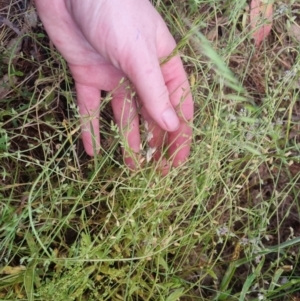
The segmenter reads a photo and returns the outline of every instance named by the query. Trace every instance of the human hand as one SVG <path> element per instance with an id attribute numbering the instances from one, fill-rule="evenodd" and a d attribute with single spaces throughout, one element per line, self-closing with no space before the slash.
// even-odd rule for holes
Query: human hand
<path id="1" fill-rule="evenodd" d="M 189 124 L 193 117 L 193 103 L 187 78 L 178 54 L 160 66 L 160 62 L 168 57 L 176 46 L 175 42 L 162 18 L 148 0 L 84 0 L 34 0 L 40 17 L 51 40 L 68 63 L 75 82 L 77 94 L 77 101 L 81 118 L 83 144 L 87 153 L 91 156 L 100 149 L 99 120 L 100 94 L 101 90 L 113 92 L 111 102 L 115 120 L 129 147 L 134 152 L 126 152 L 123 147 L 124 162 L 133 169 L 138 163 L 136 154 L 140 153 L 139 111 L 148 126 L 149 147 L 157 149 L 154 157 L 157 161 L 161 156 L 162 146 L 166 141 L 164 137 L 167 131 L 168 155 L 173 166 L 178 166 L 186 160 L 190 152 L 192 130 Z M 126 82 L 123 78 L 128 78 L 133 85 L 138 95 L 138 102 L 130 98 Z"/>

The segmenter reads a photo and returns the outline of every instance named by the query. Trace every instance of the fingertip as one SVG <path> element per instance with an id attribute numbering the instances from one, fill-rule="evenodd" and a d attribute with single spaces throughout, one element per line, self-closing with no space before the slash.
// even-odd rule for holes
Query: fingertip
<path id="1" fill-rule="evenodd" d="M 82 132 L 82 139 L 84 147 L 85 150 L 88 155 L 92 157 L 100 153 L 100 139 L 94 138 L 92 137 L 94 136 L 89 133 Z"/>
<path id="2" fill-rule="evenodd" d="M 180 124 L 178 117 L 175 111 L 172 107 L 168 107 L 162 114 L 162 118 L 163 122 L 165 125 L 165 129 L 170 132 L 176 131 L 179 128 Z"/>
<path id="3" fill-rule="evenodd" d="M 158 169 L 161 174 L 163 177 L 167 176 L 170 170 L 171 166 L 170 162 L 165 158 L 162 158 L 160 162 L 159 163 Z"/>
<path id="4" fill-rule="evenodd" d="M 76 89 L 77 95 L 77 102 L 79 110 L 80 115 L 81 131 L 81 136 L 86 153 L 90 156 L 94 156 L 98 154 L 100 150 L 99 120 L 100 98 L 100 90 L 93 87 L 87 86 L 78 82 L 75 82 Z"/>
<path id="5" fill-rule="evenodd" d="M 130 155 L 126 152 L 124 152 L 123 157 L 124 162 L 126 166 L 127 166 L 129 170 L 133 171 L 137 170 L 140 165 L 138 161 L 138 157 L 137 155 L 133 156 L 133 155 L 128 156 Z"/>
<path id="6" fill-rule="evenodd" d="M 189 125 L 185 124 L 182 124 L 179 130 L 173 133 L 169 133 L 169 150 L 168 148 L 169 157 L 172 158 L 172 166 L 174 167 L 178 167 L 186 163 L 190 155 L 192 138 L 192 129 Z"/>
<path id="7" fill-rule="evenodd" d="M 175 158 L 177 159 L 173 161 L 172 166 L 176 168 L 181 166 L 185 164 L 187 162 L 189 155 L 189 153 L 187 154 L 181 158 Z"/>

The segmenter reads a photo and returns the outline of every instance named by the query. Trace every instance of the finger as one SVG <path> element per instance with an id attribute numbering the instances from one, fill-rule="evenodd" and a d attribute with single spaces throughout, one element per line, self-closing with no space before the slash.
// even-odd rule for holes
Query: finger
<path id="1" fill-rule="evenodd" d="M 160 128 L 147 113 L 142 114 L 144 118 L 145 128 L 147 135 L 146 141 L 147 139 L 149 149 L 146 151 L 151 153 L 151 155 L 150 159 L 154 159 L 157 163 L 157 168 L 161 173 L 164 177 L 168 173 L 170 168 L 170 164 L 166 158 L 165 157 L 166 154 L 164 148 L 167 139 L 168 133 Z"/>
<path id="2" fill-rule="evenodd" d="M 163 129 L 167 131 L 174 131 L 178 129 L 179 125 L 179 120 L 173 107 L 170 101 L 168 90 L 164 80 L 155 49 L 150 49 L 149 45 L 144 45 L 142 42 L 142 45 L 135 45 L 134 51 L 138 55 L 124 56 L 124 61 L 120 63 L 122 69 L 130 79 L 134 85 L 141 101 L 143 105 L 153 120 Z"/>
<path id="3" fill-rule="evenodd" d="M 142 114 L 145 121 L 145 128 L 147 135 L 147 140 L 149 147 L 156 151 L 153 153 L 153 159 L 159 163 L 159 169 L 161 169 L 163 175 L 167 174 L 169 170 L 170 166 L 178 166 L 182 164 L 186 161 L 189 156 L 190 152 L 190 147 L 192 135 L 192 128 L 188 126 L 187 127 L 185 123 L 181 123 L 180 127 L 176 132 L 167 133 L 160 128 L 151 118 L 147 113 L 142 111 Z M 166 151 L 168 151 L 169 162 L 165 160 L 166 155 Z M 169 147 L 164 151 L 164 146 L 168 146 Z"/>
<path id="4" fill-rule="evenodd" d="M 152 49 L 143 49 L 143 45 L 141 52 L 139 48 L 139 53 L 144 53 L 142 59 L 137 56 L 133 56 L 134 60 L 128 60 L 123 69 L 134 84 L 145 109 L 153 120 L 157 123 L 159 127 L 173 133 L 169 133 L 169 154 L 173 159 L 172 165 L 177 166 L 186 160 L 190 153 L 191 137 L 192 133 L 191 126 L 188 124 L 192 119 L 194 111 L 193 107 L 193 103 L 186 74 L 179 56 L 174 57 L 161 67 L 159 66 L 158 59 L 154 55 L 156 52 Z"/>
<path id="5" fill-rule="evenodd" d="M 188 158 L 190 154 L 191 145 L 192 137 L 192 129 L 184 124 L 181 124 L 179 128 L 176 132 L 169 133 L 168 142 L 168 150 L 170 161 L 172 162 L 172 166 L 176 167 L 184 163 Z"/>
<path id="6" fill-rule="evenodd" d="M 124 161 L 129 168 L 134 169 L 138 166 L 139 162 L 138 163 L 139 157 L 140 145 L 139 120 L 136 103 L 134 97 L 128 92 L 126 93 L 124 88 L 122 87 L 118 89 L 118 91 L 113 93 L 112 106 L 115 120 L 118 125 L 125 144 L 122 148 Z"/>
<path id="7" fill-rule="evenodd" d="M 179 56 L 176 56 L 162 66 L 162 71 L 170 97 L 170 101 L 176 111 L 180 121 L 180 125 L 177 130 L 168 134 L 169 153 L 169 157 L 172 158 L 172 165 L 177 166 L 183 163 L 188 157 L 190 153 L 192 134 L 192 129 L 191 124 L 194 112 L 194 105 L 187 77 Z"/>
<path id="8" fill-rule="evenodd" d="M 99 122 L 100 98 L 100 92 L 98 89 L 86 86 L 77 82 L 75 83 L 77 94 L 77 102 L 81 119 L 80 118 L 82 133 L 82 139 L 84 147 L 88 155 L 93 156 L 99 152 L 100 148 Z"/>
<path id="9" fill-rule="evenodd" d="M 171 58 L 167 63 L 163 64 L 161 68 L 162 72 L 169 94 L 171 104 L 175 107 L 180 119 L 188 121 L 192 120 L 194 111 L 194 107 L 192 97 L 188 80 L 180 58 L 179 56 L 174 56 L 176 57 Z"/>
<path id="10" fill-rule="evenodd" d="M 160 128 L 154 120 L 153 120 L 145 109 L 146 108 L 141 108 L 141 113 L 143 117 L 144 123 L 144 127 L 146 134 L 146 141 L 148 145 L 153 151 L 153 157 L 157 162 L 161 157 L 161 156 L 163 149 L 164 142 L 166 138 L 167 135 L 165 131 Z"/>
<path id="11" fill-rule="evenodd" d="M 162 71 L 170 97 L 170 102 L 176 111 L 180 121 L 180 127 L 174 132 L 168 132 L 168 153 L 173 166 L 177 166 L 186 161 L 190 153 L 190 149 L 192 136 L 192 128 L 190 124 L 193 117 L 194 110 L 192 97 L 190 91 L 189 84 L 186 75 L 179 57 L 174 57 L 169 62 L 162 66 Z M 150 147 L 158 149 L 153 156 L 156 161 L 161 160 L 162 152 L 162 147 L 166 141 L 165 135 L 161 128 L 153 121 L 145 109 L 141 111 L 148 125 L 150 134 L 147 135 L 153 138 L 149 142 Z"/>
<path id="12" fill-rule="evenodd" d="M 146 135 L 146 140 L 150 149 L 148 149 L 152 155 L 151 159 L 153 158 L 157 163 L 157 168 L 163 176 L 167 175 L 171 167 L 170 163 L 165 157 L 165 151 L 163 148 L 167 139 L 167 135 L 166 131 L 162 130 L 157 124 L 150 116 L 146 110 L 142 107 L 141 113 L 143 117 L 144 121 L 144 125 L 147 136 Z"/>

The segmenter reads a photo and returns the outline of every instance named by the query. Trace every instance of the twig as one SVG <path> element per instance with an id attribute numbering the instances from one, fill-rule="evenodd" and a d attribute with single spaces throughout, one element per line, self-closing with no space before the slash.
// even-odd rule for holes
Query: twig
<path id="1" fill-rule="evenodd" d="M 6 18 L 2 16 L 0 16 L 0 25 L 3 24 L 4 24 L 14 31 L 19 37 L 22 33 L 15 25 Z"/>

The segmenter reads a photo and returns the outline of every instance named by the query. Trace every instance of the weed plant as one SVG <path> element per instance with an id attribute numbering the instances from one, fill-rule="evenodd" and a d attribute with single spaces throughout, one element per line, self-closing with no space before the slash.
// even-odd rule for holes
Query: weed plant
<path id="1" fill-rule="evenodd" d="M 28 14 L 35 16 L 31 6 L 21 7 L 19 1 L 10 0 L 0 12 L 20 30 L 19 35 L 6 25 L 0 26 L 0 283 L 0 300 L 82 301 L 89 300 L 298 300 L 300 296 L 300 280 L 299 249 L 300 237 L 299 202 L 300 168 L 299 41 L 290 32 L 291 24 L 300 24 L 299 5 L 294 1 L 280 1 L 274 5 L 274 26 L 271 34 L 257 50 L 251 40 L 247 1 L 197 1 L 153 1 L 178 43 L 178 49 L 188 74 L 195 103 L 194 129 L 192 153 L 187 163 L 162 177 L 157 171 L 155 162 L 144 162 L 140 169 L 130 173 L 124 165 L 119 148 L 124 141 L 113 122 L 109 104 L 110 94 L 102 95 L 101 126 L 102 151 L 96 158 L 90 158 L 84 153 L 80 139 L 79 119 L 73 83 L 65 62 L 51 45 L 40 23 L 26 29 Z M 146 153 L 147 146 L 144 141 L 143 148 Z"/>

